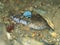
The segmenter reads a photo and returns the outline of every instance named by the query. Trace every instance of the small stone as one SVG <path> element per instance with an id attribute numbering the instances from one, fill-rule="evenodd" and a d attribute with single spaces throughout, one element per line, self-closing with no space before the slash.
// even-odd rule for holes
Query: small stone
<path id="1" fill-rule="evenodd" d="M 58 38 L 57 41 L 60 41 Z"/>
<path id="2" fill-rule="evenodd" d="M 29 10 L 32 11 L 33 9 L 33 7 L 30 7 Z"/>
<path id="3" fill-rule="evenodd" d="M 56 38 L 57 36 L 57 35 L 54 31 L 53 33 L 52 31 L 51 36 Z"/>
<path id="4" fill-rule="evenodd" d="M 32 35 L 33 38 L 36 34 L 36 33 L 35 31 Z"/>
<path id="5" fill-rule="evenodd" d="M 12 38 L 10 34 L 10 33 L 7 32 L 6 34 L 8 39 L 11 40 Z"/>

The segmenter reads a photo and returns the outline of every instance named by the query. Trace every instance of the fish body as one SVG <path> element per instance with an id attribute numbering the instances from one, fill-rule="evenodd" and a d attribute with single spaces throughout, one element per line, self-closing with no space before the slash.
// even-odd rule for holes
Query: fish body
<path id="1" fill-rule="evenodd" d="M 20 19 L 15 17 L 13 18 L 12 18 L 16 23 L 20 23 L 26 26 L 27 26 L 32 29 L 41 30 L 45 29 L 49 27 L 45 19 L 41 16 L 39 15 L 41 14 L 35 14 L 37 15 L 32 15 L 32 17 L 31 17 L 29 21 L 29 19 L 24 17 L 25 18 Z M 27 20 L 26 21 L 26 19 L 27 19 Z"/>

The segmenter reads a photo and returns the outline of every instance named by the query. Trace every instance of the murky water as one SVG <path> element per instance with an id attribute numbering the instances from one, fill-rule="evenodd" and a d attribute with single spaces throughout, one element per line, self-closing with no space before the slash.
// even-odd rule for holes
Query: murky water
<path id="1" fill-rule="evenodd" d="M 60 23 L 59 25 L 60 21 L 59 22 L 60 18 L 60 1 L 58 0 L 0 0 L 0 23 L 1 21 L 0 26 L 0 45 L 56 45 L 60 45 L 59 43 L 60 41 L 59 36 L 60 38 Z M 37 18 L 37 19 L 36 18 L 32 18 L 31 20 L 29 19 L 24 19 L 27 20 L 28 20 L 28 22 L 32 20 L 32 24 L 30 23 L 31 25 L 26 26 L 21 24 L 19 24 L 19 22 L 17 24 L 15 20 L 15 22 L 11 19 L 10 21 L 10 14 L 11 16 L 19 14 L 22 15 L 23 14 L 25 10 L 29 10 L 29 11 L 33 12 L 33 14 L 39 13 L 37 14 L 40 14 L 43 18 L 44 16 L 44 20 L 46 16 L 47 17 L 53 22 L 54 26 L 54 32 L 59 35 L 57 36 L 54 34 L 51 33 L 54 33 L 48 29 L 46 29 L 45 28 L 45 24 L 44 26 L 45 22 L 44 22 L 42 27 L 40 24 L 41 28 L 37 26 L 36 25 L 40 25 L 37 23 L 41 20 L 38 20 L 42 18 Z M 12 40 L 8 39 L 6 27 L 4 27 L 11 24 L 12 21 L 15 25 L 14 31 L 13 29 L 11 32 L 12 34 L 10 35 L 14 38 Z M 51 40 L 53 43 L 53 41 L 57 44 L 50 44 L 48 43 L 50 42 L 51 43 Z M 23 19 L 22 21 L 20 21 L 22 23 L 27 25 L 26 20 L 25 22 L 26 23 L 24 23 Z M 39 31 L 35 30 L 39 28 L 39 29 L 43 29 L 41 31 L 37 30 Z M 33 28 L 35 29 L 30 29 L 28 26 L 32 27 Z M 38 41 L 41 40 L 44 39 L 43 41 Z M 51 36 L 51 34 L 52 34 L 54 36 Z M 21 18 L 18 16 L 16 16 L 20 18 L 19 19 Z M 49 22 L 49 21 L 47 18 L 48 22 Z M 37 24 L 35 25 L 33 23 Z M 35 21 L 34 19 L 35 19 L 36 19 Z M 45 30 L 43 30 L 44 28 Z"/>

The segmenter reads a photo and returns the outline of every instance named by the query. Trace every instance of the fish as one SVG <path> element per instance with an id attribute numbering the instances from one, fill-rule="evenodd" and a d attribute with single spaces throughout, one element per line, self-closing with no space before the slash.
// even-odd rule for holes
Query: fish
<path id="1" fill-rule="evenodd" d="M 51 29 L 51 28 L 48 24 L 46 20 L 39 14 L 34 14 L 30 17 L 32 18 L 28 18 L 24 17 L 21 19 L 16 17 L 12 18 L 16 23 L 20 23 L 24 25 L 29 27 L 31 29 L 38 30 Z"/>

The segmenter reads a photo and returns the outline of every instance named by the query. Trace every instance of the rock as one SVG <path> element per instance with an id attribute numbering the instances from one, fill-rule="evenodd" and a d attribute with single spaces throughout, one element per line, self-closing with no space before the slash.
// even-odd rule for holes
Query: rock
<path id="1" fill-rule="evenodd" d="M 8 39 L 7 39 L 5 26 L 3 23 L 0 23 L 0 45 L 10 45 L 10 43 Z"/>

